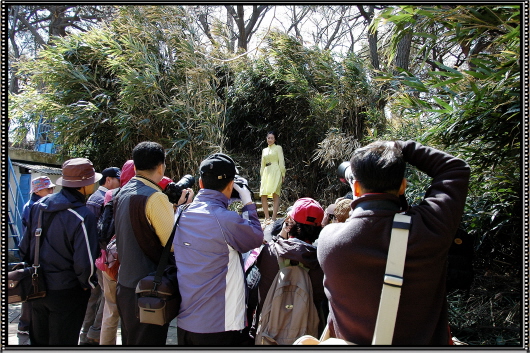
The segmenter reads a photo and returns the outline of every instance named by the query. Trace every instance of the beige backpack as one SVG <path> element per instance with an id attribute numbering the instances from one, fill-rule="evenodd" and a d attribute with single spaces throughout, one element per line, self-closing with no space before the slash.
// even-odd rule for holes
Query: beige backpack
<path id="1" fill-rule="evenodd" d="M 318 313 L 313 301 L 312 285 L 308 273 L 309 269 L 300 264 L 295 266 L 290 265 L 290 260 L 278 257 L 278 261 L 280 269 L 273 282 L 268 292 L 262 308 L 256 335 L 255 342 L 258 345 L 292 345 L 298 337 L 305 335 L 318 335 L 318 326 L 319 322 Z"/>

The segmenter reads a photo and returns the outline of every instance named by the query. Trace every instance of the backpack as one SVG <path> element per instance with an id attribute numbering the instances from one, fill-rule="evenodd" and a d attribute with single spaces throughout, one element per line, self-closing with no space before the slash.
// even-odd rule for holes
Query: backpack
<path id="1" fill-rule="evenodd" d="M 296 265 L 290 265 L 290 260 L 278 257 L 280 269 L 275 278 L 268 292 L 261 311 L 255 341 L 256 345 L 292 345 L 300 337 L 304 335 L 318 336 L 319 319 L 317 309 L 313 301 L 312 285 L 308 272 L 309 270 L 300 264 Z"/>
<path id="2" fill-rule="evenodd" d="M 122 188 L 116 188 L 112 193 L 112 198 L 103 206 L 103 210 L 98 220 L 97 226 L 98 238 L 99 244 L 101 249 L 105 249 L 113 236 L 115 232 L 113 212 L 113 202 L 115 198 L 121 189 Z"/>
<path id="3" fill-rule="evenodd" d="M 120 263 L 118 257 L 116 242 L 116 236 L 114 235 L 109 242 L 106 248 L 105 257 L 106 255 L 105 263 L 106 267 L 105 272 L 115 281 L 117 281 L 119 267 Z"/>
<path id="4" fill-rule="evenodd" d="M 449 250 L 448 255 L 447 280 L 446 285 L 448 291 L 459 289 L 460 290 L 469 291 L 474 277 L 473 261 L 474 259 L 474 237 L 466 232 L 462 227 L 459 227 L 456 233 L 452 244 Z"/>
<path id="5" fill-rule="evenodd" d="M 104 206 L 103 211 L 98 221 L 97 227 L 99 243 L 101 248 L 101 256 L 96 261 L 96 266 L 103 271 L 105 271 L 113 280 L 117 281 L 119 265 L 118 255 L 117 251 L 114 221 L 113 210 L 113 203 L 121 188 L 117 188 L 112 193 L 112 198 Z"/>

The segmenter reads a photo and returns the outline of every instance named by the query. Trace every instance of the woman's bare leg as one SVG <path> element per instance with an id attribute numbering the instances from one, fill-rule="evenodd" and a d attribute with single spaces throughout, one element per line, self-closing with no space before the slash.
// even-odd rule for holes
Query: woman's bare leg
<path id="1" fill-rule="evenodd" d="M 279 207 L 280 203 L 280 199 L 279 195 L 275 194 L 273 194 L 273 209 L 272 220 L 274 221 L 276 220 Z"/>
<path id="2" fill-rule="evenodd" d="M 261 195 L 262 206 L 263 208 L 265 220 L 267 220 L 269 217 L 268 203 L 268 199 L 267 195 Z"/>

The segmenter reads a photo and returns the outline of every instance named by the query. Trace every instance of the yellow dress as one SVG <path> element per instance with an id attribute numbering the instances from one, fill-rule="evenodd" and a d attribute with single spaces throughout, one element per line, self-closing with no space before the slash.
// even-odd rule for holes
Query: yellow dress
<path id="1" fill-rule="evenodd" d="M 261 177 L 260 196 L 265 195 L 272 199 L 274 193 L 280 196 L 280 192 L 282 183 L 282 179 L 285 175 L 286 170 L 284 160 L 283 150 L 281 146 L 274 144 L 263 149 L 262 153 L 260 173 Z"/>

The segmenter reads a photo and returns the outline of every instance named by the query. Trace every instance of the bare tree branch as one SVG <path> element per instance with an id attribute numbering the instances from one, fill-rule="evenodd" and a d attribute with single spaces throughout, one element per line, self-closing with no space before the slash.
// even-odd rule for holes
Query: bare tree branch
<path id="1" fill-rule="evenodd" d="M 32 34 L 39 45 L 44 46 L 46 43 L 42 37 L 38 32 L 35 27 L 28 22 L 24 17 L 19 14 L 16 14 L 17 18 L 25 25 Z"/>

